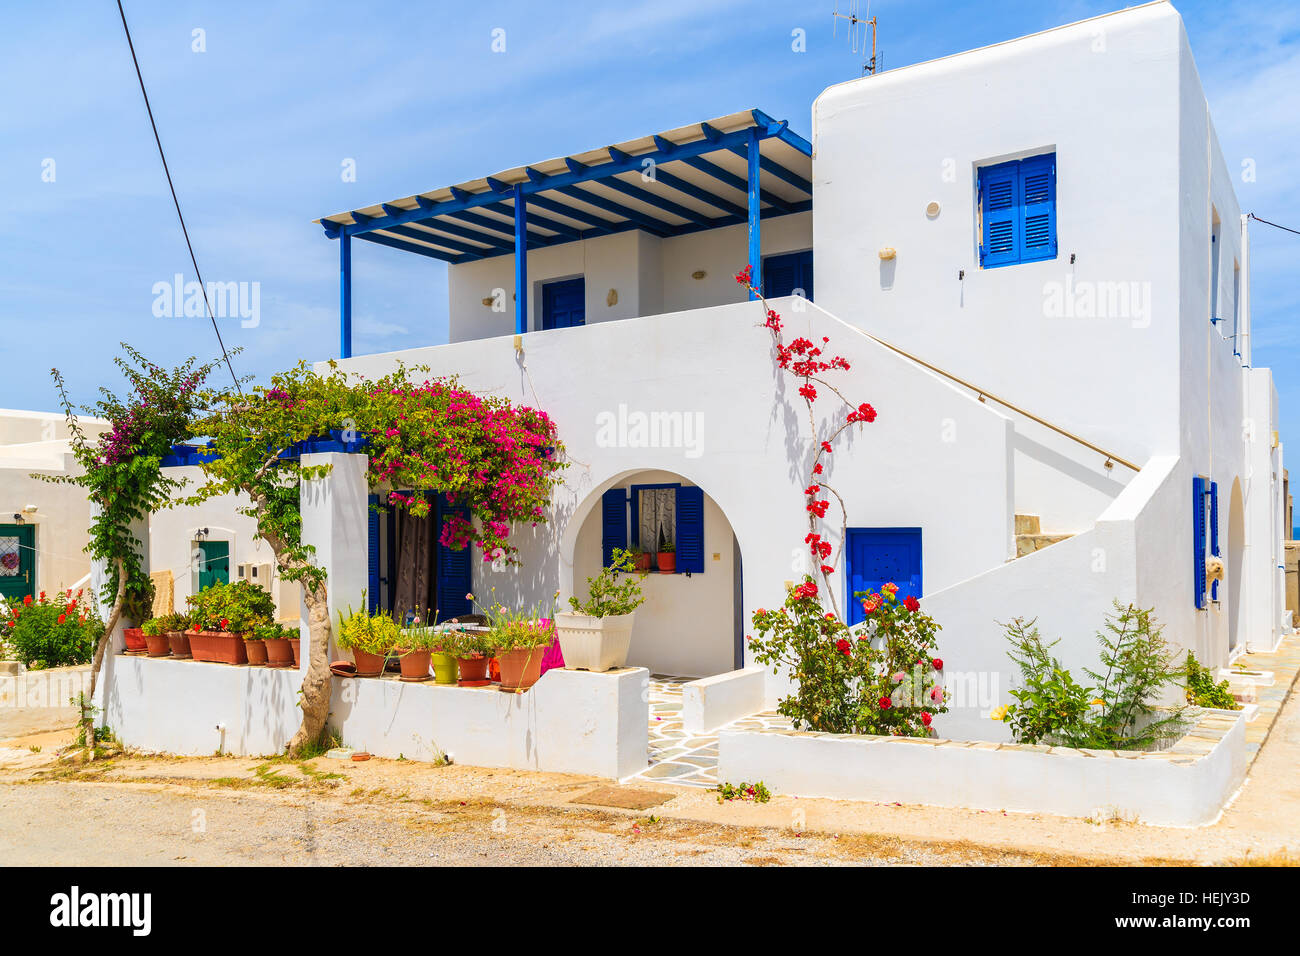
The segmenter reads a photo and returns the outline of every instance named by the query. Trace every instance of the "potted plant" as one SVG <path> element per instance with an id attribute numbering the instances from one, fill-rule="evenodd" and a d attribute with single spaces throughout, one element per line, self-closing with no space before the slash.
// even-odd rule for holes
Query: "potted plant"
<path id="1" fill-rule="evenodd" d="M 268 622 L 256 626 L 253 633 L 257 639 L 263 642 L 266 655 L 266 667 L 287 667 L 294 666 L 295 662 L 290 640 L 297 632 L 288 629 L 276 622 Z"/>
<path id="2" fill-rule="evenodd" d="M 248 665 L 253 666 L 265 666 L 268 660 L 265 640 L 259 634 L 266 628 L 266 624 L 257 624 L 250 629 L 240 634 L 244 641 Z"/>
<path id="3" fill-rule="evenodd" d="M 628 550 L 633 557 L 634 565 L 635 569 L 639 572 L 649 572 L 653 554 L 638 544 L 632 544 Z"/>
<path id="4" fill-rule="evenodd" d="M 350 606 L 346 619 L 340 613 L 337 639 L 339 646 L 352 653 L 358 677 L 378 677 L 382 674 L 387 657 L 395 650 L 400 637 L 400 631 L 395 621 L 386 613 L 371 615 L 364 610 L 353 612 Z"/>
<path id="5" fill-rule="evenodd" d="M 604 671 L 625 665 L 628 653 L 635 609 L 645 601 L 637 579 L 629 574 L 634 570 L 633 558 L 626 550 L 617 548 L 613 552 L 613 562 L 596 576 L 587 578 L 588 600 L 580 604 L 575 595 L 568 598 L 572 611 L 557 613 L 555 623 L 566 668 Z"/>
<path id="6" fill-rule="evenodd" d="M 411 682 L 422 682 L 430 679 L 431 661 L 432 653 L 440 647 L 440 636 L 435 627 L 422 623 L 418 614 L 408 627 L 401 628 L 399 646 L 396 652 L 399 657 L 402 681 Z"/>
<path id="7" fill-rule="evenodd" d="M 187 631 L 190 626 L 190 616 L 183 613 L 175 612 L 161 617 L 162 627 L 167 638 L 172 658 L 178 659 L 190 659 L 192 655 Z"/>
<path id="8" fill-rule="evenodd" d="M 676 573 L 675 554 L 675 543 L 666 539 L 664 532 L 660 528 L 657 558 L 658 569 L 660 573 Z"/>
<path id="9" fill-rule="evenodd" d="M 269 593 L 248 581 L 238 581 L 231 583 L 218 583 L 186 599 L 193 609 L 193 622 L 190 634 L 191 651 L 195 660 L 234 664 L 247 664 L 249 660 L 245 639 L 256 625 L 266 623 L 274 616 L 274 602 Z"/>
<path id="10" fill-rule="evenodd" d="M 146 645 L 148 656 L 152 658 L 164 657 L 170 655 L 171 650 L 164 619 L 156 617 L 145 622 L 141 628 Z"/>
<path id="11" fill-rule="evenodd" d="M 487 627 L 471 625 L 458 625 L 455 630 L 445 631 L 440 636 L 440 643 L 443 650 L 455 657 L 459 676 L 458 684 L 463 687 L 480 687 L 489 685 L 488 668 L 494 649 Z"/>
<path id="12" fill-rule="evenodd" d="M 485 613 L 489 621 L 489 637 L 498 657 L 500 690 L 522 693 L 538 681 L 541 675 L 541 665 L 548 649 L 555 642 L 555 628 L 550 614 L 545 614 L 540 606 L 519 612 L 511 611 L 498 603 Z"/>
<path id="13" fill-rule="evenodd" d="M 288 640 L 291 649 L 293 665 L 296 668 L 301 667 L 301 642 L 300 629 L 296 626 L 289 629 L 290 633 Z"/>
<path id="14" fill-rule="evenodd" d="M 123 627 L 123 633 L 125 644 L 125 653 L 132 654 L 143 653 L 147 653 L 148 648 L 145 639 L 142 625 L 135 627 Z"/>

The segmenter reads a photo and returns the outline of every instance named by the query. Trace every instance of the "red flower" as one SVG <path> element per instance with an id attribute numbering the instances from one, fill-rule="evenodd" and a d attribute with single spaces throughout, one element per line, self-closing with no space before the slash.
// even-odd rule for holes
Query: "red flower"
<path id="1" fill-rule="evenodd" d="M 839 639 L 836 643 L 837 650 L 846 657 L 851 655 L 851 645 L 849 641 L 845 639 Z"/>
<path id="2" fill-rule="evenodd" d="M 735 275 L 735 280 L 740 284 L 748 285 L 752 282 L 753 274 L 752 265 L 747 265 L 745 268 Z"/>
<path id="3" fill-rule="evenodd" d="M 904 600 L 904 605 L 907 610 L 911 612 L 915 612 L 919 610 L 919 603 L 915 597 L 910 595 Z"/>
<path id="4" fill-rule="evenodd" d="M 889 709 L 891 705 L 891 701 L 889 697 L 881 697 L 878 702 L 880 709 L 885 710 Z"/>
<path id="5" fill-rule="evenodd" d="M 829 574 L 834 573 L 835 569 L 833 566 L 825 565 L 824 564 L 819 567 L 822 574 Z"/>
<path id="6" fill-rule="evenodd" d="M 32 602 L 32 595 L 26 595 L 23 600 L 24 605 L 30 605 Z"/>
<path id="7" fill-rule="evenodd" d="M 822 441 L 821 444 L 822 451 L 828 454 L 832 453 L 832 447 L 828 441 Z"/>
<path id="8" fill-rule="evenodd" d="M 936 658 L 932 660 L 932 665 L 935 670 L 943 670 L 943 663 L 942 659 Z"/>
<path id="9" fill-rule="evenodd" d="M 66 620 L 66 614 L 60 614 L 57 619 L 57 624 L 64 624 Z"/>
<path id="10" fill-rule="evenodd" d="M 813 385 L 809 383 L 806 383 L 798 388 L 798 393 L 807 400 L 811 402 L 817 398 L 817 391 Z"/>
<path id="11" fill-rule="evenodd" d="M 225 618 L 222 618 L 219 623 L 220 629 L 223 631 L 227 631 L 229 627 L 229 620 Z"/>
<path id="12" fill-rule="evenodd" d="M 871 615 L 881 607 L 881 598 L 877 595 L 873 595 L 862 602 L 865 614 Z"/>
<path id="13" fill-rule="evenodd" d="M 925 727 L 929 727 L 932 723 L 932 719 L 931 715 L 927 712 L 923 711 L 921 715 L 921 721 Z"/>
<path id="14" fill-rule="evenodd" d="M 823 471 L 823 466 L 819 463 L 814 466 L 813 470 L 813 474 L 821 474 Z"/>

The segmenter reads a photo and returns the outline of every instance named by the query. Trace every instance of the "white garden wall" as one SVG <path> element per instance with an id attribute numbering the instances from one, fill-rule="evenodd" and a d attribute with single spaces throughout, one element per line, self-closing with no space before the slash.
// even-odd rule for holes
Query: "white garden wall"
<path id="1" fill-rule="evenodd" d="M 333 678 L 329 726 L 340 734 L 345 745 L 383 757 L 433 761 L 450 754 L 452 761 L 469 765 L 585 774 L 618 779 L 645 769 L 648 753 L 647 672 L 627 668 L 604 674 L 552 669 L 525 694 L 506 694 L 495 688 L 465 688 L 385 679 Z M 186 755 L 268 756 L 282 753 L 302 720 L 297 704 L 301 671 L 117 655 L 107 658 L 100 699 L 104 721 L 127 747 Z"/>
<path id="2" fill-rule="evenodd" d="M 724 781 L 761 780 L 775 792 L 791 795 L 1052 814 L 1173 826 L 1192 826 L 1212 823 L 1242 780 L 1246 767 L 1244 718 L 1206 713 L 1171 750 L 1153 753 L 1110 751 L 912 738 L 900 738 L 791 732 L 722 732 L 719 742 L 719 779 Z"/>

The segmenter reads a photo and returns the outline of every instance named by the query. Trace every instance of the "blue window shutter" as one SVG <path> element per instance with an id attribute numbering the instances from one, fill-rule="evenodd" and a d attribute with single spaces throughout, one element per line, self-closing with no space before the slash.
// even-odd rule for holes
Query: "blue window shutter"
<path id="1" fill-rule="evenodd" d="M 438 621 L 472 613 L 472 602 L 465 596 L 472 591 L 472 572 L 471 567 L 472 545 L 456 550 L 438 543 L 437 548 L 437 563 L 435 582 Z M 434 532 L 440 537 L 444 518 L 449 515 L 457 514 L 469 519 L 471 509 L 449 505 L 444 494 L 440 493 L 437 499 L 437 521 Z"/>
<path id="2" fill-rule="evenodd" d="M 368 538 L 368 574 L 367 597 L 368 610 L 372 615 L 377 611 L 380 601 L 380 546 L 379 542 L 380 514 L 376 509 L 378 502 L 378 495 L 369 495 L 367 516 Z"/>
<path id="3" fill-rule="evenodd" d="M 1011 264 L 1019 261 L 1022 224 L 1019 207 L 1021 190 L 1019 176 L 1019 162 L 1009 162 L 979 169 L 979 197 L 982 225 L 980 247 L 980 262 L 983 267 Z"/>
<path id="4" fill-rule="evenodd" d="M 680 486 L 676 492 L 676 567 L 678 572 L 702 573 L 705 567 L 704 554 L 705 545 L 704 536 L 703 490 L 696 486 Z"/>
<path id="5" fill-rule="evenodd" d="M 802 288 L 806 299 L 810 301 L 814 301 L 814 275 L 813 254 L 812 249 L 800 254 L 800 270 L 801 274 L 797 288 Z"/>
<path id="6" fill-rule="evenodd" d="M 1057 254 L 1056 225 L 1056 164 L 1055 153 L 1023 159 L 1019 165 L 1019 195 L 1023 212 L 1020 255 L 1019 261 L 1024 262 L 1055 258 Z"/>
<path id="7" fill-rule="evenodd" d="M 1197 476 L 1193 479 L 1194 520 L 1194 584 L 1195 604 L 1198 609 L 1204 609 L 1206 605 L 1206 554 L 1205 483 L 1203 477 Z"/>
<path id="8" fill-rule="evenodd" d="M 627 507 L 628 496 L 626 490 L 619 488 L 613 488 L 602 494 L 602 556 L 603 566 L 608 567 L 613 563 L 613 552 L 615 548 L 626 549 L 628 540 Z"/>
<path id="9" fill-rule="evenodd" d="M 1210 553 L 1215 556 L 1220 556 L 1218 510 L 1218 489 L 1217 482 L 1211 481 L 1209 486 L 1210 512 Z M 1215 580 L 1210 584 L 1211 600 L 1218 601 L 1219 580 Z"/>

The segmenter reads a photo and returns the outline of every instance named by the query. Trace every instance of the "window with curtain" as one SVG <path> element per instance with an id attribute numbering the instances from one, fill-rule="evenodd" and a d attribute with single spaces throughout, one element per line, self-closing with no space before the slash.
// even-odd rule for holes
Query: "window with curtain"
<path id="1" fill-rule="evenodd" d="M 657 549 L 661 533 L 663 541 L 676 544 L 676 488 L 646 488 L 638 490 L 638 539 L 641 547 L 652 551 Z"/>

